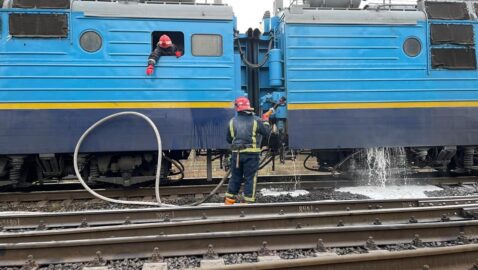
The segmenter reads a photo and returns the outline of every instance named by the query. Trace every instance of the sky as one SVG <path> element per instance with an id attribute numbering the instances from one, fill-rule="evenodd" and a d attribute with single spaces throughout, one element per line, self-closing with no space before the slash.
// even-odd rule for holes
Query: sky
<path id="1" fill-rule="evenodd" d="M 235 15 L 238 21 L 238 27 L 240 32 L 245 32 L 249 27 L 258 28 L 265 12 L 266 11 L 272 11 L 273 7 L 273 0 L 223 0 L 223 2 L 233 7 Z"/>
<path id="2" fill-rule="evenodd" d="M 223 0 L 223 3 L 227 4 L 233 7 L 234 13 L 238 21 L 238 29 L 242 34 L 250 28 L 259 28 L 260 24 L 262 21 L 263 16 L 266 11 L 272 11 L 273 7 L 273 0 Z M 196 2 L 202 3 L 206 2 L 209 3 L 213 3 L 215 0 L 196 0 Z M 289 2 L 289 0 L 284 0 L 284 3 Z"/>

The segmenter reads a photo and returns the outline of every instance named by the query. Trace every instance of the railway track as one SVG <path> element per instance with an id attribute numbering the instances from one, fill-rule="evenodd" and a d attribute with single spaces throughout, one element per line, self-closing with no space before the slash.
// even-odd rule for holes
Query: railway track
<path id="1" fill-rule="evenodd" d="M 99 250 L 105 260 L 132 258 L 148 258 L 155 248 L 164 256 L 196 256 L 205 254 L 211 246 L 220 254 L 244 252 L 257 252 L 266 241 L 268 250 L 315 249 L 321 242 L 317 239 L 323 239 L 329 249 L 334 248 L 362 246 L 366 245 L 367 240 L 374 239 L 374 245 L 382 246 L 402 243 L 450 241 L 478 239 L 478 221 L 471 219 L 478 216 L 478 197 L 446 197 L 440 198 L 409 200 L 324 201 L 316 202 L 222 206 L 212 206 L 192 208 L 97 211 L 90 213 L 35 213 L 22 215 L 32 221 L 48 217 L 63 219 L 68 218 L 78 218 L 85 214 L 92 214 L 92 217 L 102 218 L 101 222 L 87 224 L 91 227 L 65 229 L 46 226 L 40 230 L 17 232 L 0 232 L 0 266 L 20 266 L 32 255 L 38 264 L 47 264 L 91 261 L 95 254 Z M 330 265 L 343 260 L 332 260 L 328 259 L 305 259 L 301 261 L 285 261 L 259 264 L 253 268 L 243 268 L 239 265 L 229 267 L 241 269 L 305 269 Z M 156 217 L 152 219 L 137 219 L 129 218 L 127 224 L 116 225 L 118 211 L 123 216 L 126 211 L 140 215 L 148 213 Z M 368 255 L 347 262 L 356 264 L 373 264 L 386 259 Z M 18 226 L 5 226 L 4 229 L 14 230 L 28 228 L 17 223 Z M 158 213 L 172 215 L 166 218 L 158 219 Z M 0 221 L 8 220 L 12 215 L 1 215 Z M 435 255 L 414 256 L 426 260 Z M 449 252 L 449 257 L 459 253 Z M 339 267 L 347 265 L 339 263 Z"/>
<path id="2" fill-rule="evenodd" d="M 163 256 L 180 256 L 205 255 L 211 247 L 219 254 L 243 252 L 252 252 L 260 250 L 261 246 L 270 250 L 309 249 L 316 249 L 320 239 L 324 240 L 328 248 L 359 246 L 364 246 L 373 239 L 375 246 L 403 243 L 409 244 L 416 240 L 418 234 L 421 242 L 448 241 L 455 241 L 459 239 L 476 239 L 478 235 L 478 221 L 468 221 L 409 224 L 400 224 L 377 226 L 373 225 L 344 227 L 320 227 L 285 229 L 265 229 L 259 230 L 195 233 L 127 237 L 39 242 L 31 242 L 0 244 L 0 260 L 3 266 L 11 266 L 22 265 L 29 256 L 33 256 L 38 264 L 46 264 L 90 261 L 96 251 L 100 251 L 104 259 L 109 260 L 129 258 L 148 258 L 154 249 Z"/>
<path id="3" fill-rule="evenodd" d="M 266 229 L 270 230 L 285 229 L 297 229 L 319 227 L 338 227 L 374 225 L 378 226 L 385 225 L 400 224 L 446 222 L 469 220 L 471 216 L 466 213 L 463 206 L 440 206 L 436 207 L 427 207 L 348 211 L 339 211 L 319 213 L 303 213 L 248 216 L 244 215 L 225 219 L 206 219 L 178 222 L 161 222 L 138 224 L 125 224 L 117 226 L 102 226 L 81 228 L 33 231 L 17 233 L 13 232 L 0 234 L 0 243 L 44 242 L 53 241 L 108 238 L 113 237 L 129 237 L 153 235 L 165 235 L 214 232 L 231 232 Z"/>
<path id="4" fill-rule="evenodd" d="M 91 261 L 99 250 L 104 260 L 115 260 L 131 258 L 149 258 L 154 250 L 167 257 L 186 256 L 202 256 L 212 249 L 219 254 L 261 252 L 265 249 L 269 251 L 291 250 L 314 250 L 319 257 L 296 260 L 284 260 L 245 265 L 231 265 L 224 269 L 362 269 L 406 269 L 398 267 L 399 261 L 409 269 L 418 269 L 427 263 L 441 267 L 436 269 L 469 269 L 478 257 L 461 261 L 456 268 L 445 268 L 458 257 L 478 255 L 478 220 L 478 196 L 391 200 L 363 200 L 278 203 L 228 206 L 212 205 L 198 207 L 166 208 L 155 208 L 45 213 L 1 213 L 0 222 L 0 266 L 21 266 L 29 258 L 34 258 L 37 264 L 75 263 Z M 88 198 L 86 193 L 75 191 L 49 191 L 32 194 L 16 193 L 17 202 L 28 201 L 83 200 Z M 400 244 L 411 245 L 421 243 L 451 243 L 446 245 L 468 244 L 458 246 L 397 252 L 373 251 L 368 246 L 381 247 Z M 190 187 L 164 187 L 162 192 L 171 196 L 198 195 L 212 186 L 195 186 L 196 190 L 192 192 Z M 320 253 L 323 241 L 329 251 L 342 248 L 365 247 L 366 254 L 337 257 L 328 253 Z M 126 190 L 117 191 L 105 190 L 112 197 L 135 198 L 147 198 L 152 192 L 149 188 L 138 191 Z M 13 194 L 1 195 L 0 202 L 12 203 Z M 329 188 L 325 185 L 317 187 L 317 182 L 302 182 L 311 188 Z M 270 187 L 288 185 L 283 183 L 264 183 Z"/>
<path id="5" fill-rule="evenodd" d="M 40 202 L 77 200 L 90 200 L 95 198 L 91 194 L 84 190 L 81 186 L 68 184 L 67 187 L 72 188 L 77 187 L 73 190 L 63 190 L 62 185 L 54 185 L 49 187 L 57 190 L 49 191 L 19 192 L 2 192 L 0 196 L 0 202 L 12 202 L 16 203 L 29 202 Z M 318 176 L 304 175 L 299 177 L 300 181 L 296 183 L 293 176 L 287 176 L 288 181 L 267 181 L 258 183 L 258 188 L 294 188 L 297 184 L 302 189 L 329 189 L 352 185 L 353 181 L 346 179 L 339 179 L 329 176 L 325 179 L 322 175 L 317 181 Z M 199 197 L 210 192 L 217 185 L 213 184 L 207 184 L 203 181 L 183 180 L 180 184 L 184 184 L 189 183 L 189 185 L 173 186 L 161 186 L 160 189 L 161 196 L 174 197 L 188 195 L 195 195 Z M 417 184 L 442 185 L 475 185 L 478 181 L 478 177 L 444 177 L 438 178 L 434 177 L 430 178 L 414 178 L 403 180 L 399 180 L 396 184 Z M 98 193 L 111 198 L 143 198 L 153 200 L 154 192 L 154 188 L 122 189 L 116 189 L 95 189 Z M 227 186 L 225 185 L 219 189 L 218 193 L 225 193 Z M 271 177 L 264 177 L 263 180 L 271 180 Z M 195 185 L 191 185 L 191 183 L 202 183 Z M 286 177 L 279 178 L 282 180 Z"/>
<path id="6" fill-rule="evenodd" d="M 124 224 L 125 222 L 135 224 L 161 222 L 213 219 L 224 220 L 241 216 L 282 215 L 309 213 L 321 213 L 335 211 L 348 211 L 364 210 L 364 212 L 375 209 L 409 208 L 426 206 L 467 205 L 478 204 L 478 197 L 444 197 L 442 198 L 408 199 L 398 200 L 360 200 L 338 201 L 301 202 L 268 204 L 238 205 L 226 207 L 221 205 L 193 207 L 169 208 L 153 208 L 85 211 L 77 212 L 66 212 L 44 213 L 40 212 L 22 213 L 5 213 L 0 216 L 0 225 L 3 229 L 12 230 L 33 229 L 41 226 L 45 228 L 71 228 L 85 226 L 95 226 L 118 225 Z"/>

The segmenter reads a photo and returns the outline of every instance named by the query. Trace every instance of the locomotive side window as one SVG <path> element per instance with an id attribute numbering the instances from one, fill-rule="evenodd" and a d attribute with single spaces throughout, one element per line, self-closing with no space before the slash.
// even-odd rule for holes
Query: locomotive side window
<path id="1" fill-rule="evenodd" d="M 430 35 L 431 45 L 431 63 L 433 69 L 464 70 L 476 70 L 477 68 L 475 45 L 475 38 L 473 25 L 469 24 L 448 24 L 434 23 L 430 25 L 431 27 Z"/>
<path id="2" fill-rule="evenodd" d="M 473 70 L 477 69 L 476 57 L 474 48 L 432 48 L 432 67 L 435 69 L 445 69 L 468 70 Z"/>
<path id="3" fill-rule="evenodd" d="M 426 10 L 429 19 L 448 20 L 469 20 L 470 18 L 467 7 L 466 8 L 466 3 L 462 2 L 432 2 L 428 1 L 424 4 L 426 5 Z"/>
<path id="4" fill-rule="evenodd" d="M 98 51 L 102 46 L 102 39 L 100 35 L 94 31 L 86 31 L 81 35 L 80 40 L 80 45 L 82 49 L 88 52 L 92 53 Z"/>
<path id="5" fill-rule="evenodd" d="M 177 48 L 184 55 L 185 48 L 184 43 L 184 33 L 180 32 L 166 31 L 156 31 L 152 33 L 152 51 L 155 49 L 159 40 L 162 35 L 168 35 L 170 38 L 172 42 Z"/>
<path id="6" fill-rule="evenodd" d="M 195 56 L 208 56 L 217 57 L 223 55 L 223 40 L 221 35 L 203 34 L 196 34 L 192 36 L 192 54 Z"/>
<path id="7" fill-rule="evenodd" d="M 403 45 L 403 49 L 407 56 L 408 55 L 410 57 L 415 57 L 420 54 L 422 48 L 420 41 L 416 38 L 410 38 L 406 39 Z"/>
<path id="8" fill-rule="evenodd" d="M 70 7 L 70 1 L 68 0 L 13 0 L 12 8 L 30 8 L 49 9 L 69 9 Z"/>
<path id="9" fill-rule="evenodd" d="M 66 38 L 68 35 L 68 20 L 66 14 L 35 14 L 17 13 L 9 14 L 9 31 L 11 36 L 16 37 L 45 38 Z"/>
<path id="10" fill-rule="evenodd" d="M 431 39 L 432 45 L 446 44 L 463 45 L 474 45 L 474 33 L 472 25 L 454 24 L 431 24 Z"/>

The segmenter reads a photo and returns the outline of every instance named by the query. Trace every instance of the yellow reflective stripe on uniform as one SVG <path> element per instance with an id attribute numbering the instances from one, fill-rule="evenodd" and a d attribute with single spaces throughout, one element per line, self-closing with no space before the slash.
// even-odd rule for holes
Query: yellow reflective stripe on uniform
<path id="1" fill-rule="evenodd" d="M 244 196 L 244 200 L 248 202 L 255 202 L 256 194 L 257 177 L 258 173 L 256 172 L 255 176 L 254 174 L 253 185 L 253 190 L 252 197 L 250 197 Z"/>
<path id="2" fill-rule="evenodd" d="M 230 133 L 232 138 L 234 139 L 235 135 L 234 130 L 233 119 L 231 119 L 229 123 L 229 127 Z"/>
<path id="3" fill-rule="evenodd" d="M 253 194 L 252 194 L 254 201 L 256 196 L 256 192 L 257 176 L 257 171 L 255 175 L 254 174 L 253 187 Z"/>
<path id="4" fill-rule="evenodd" d="M 229 193 L 225 193 L 225 196 L 229 198 L 234 198 L 236 195 Z"/>
<path id="5" fill-rule="evenodd" d="M 259 148 L 246 148 L 244 149 L 243 149 L 239 151 L 235 150 L 231 152 L 235 152 L 234 153 L 236 152 L 245 153 L 260 153 L 261 151 L 261 149 Z"/>
<path id="6" fill-rule="evenodd" d="M 252 141 L 253 149 L 256 149 L 257 147 L 257 140 L 256 138 L 258 125 L 257 120 L 254 120 L 252 134 Z"/>
<path id="7" fill-rule="evenodd" d="M 251 198 L 247 197 L 244 196 L 244 200 L 248 202 L 255 202 L 255 198 Z"/>

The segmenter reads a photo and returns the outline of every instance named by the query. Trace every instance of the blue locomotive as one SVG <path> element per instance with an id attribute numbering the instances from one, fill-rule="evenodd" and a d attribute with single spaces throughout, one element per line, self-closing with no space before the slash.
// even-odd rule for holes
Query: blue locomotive
<path id="1" fill-rule="evenodd" d="M 165 155 L 163 177 L 167 177 L 171 166 L 186 158 L 192 149 L 207 149 L 208 156 L 223 154 L 228 147 L 225 137 L 227 122 L 233 115 L 232 101 L 240 95 L 248 95 L 258 113 L 277 107 L 273 120 L 278 130 L 274 151 L 284 154 L 289 149 L 308 150 L 322 162 L 338 163 L 343 156 L 363 147 L 406 147 L 411 157 L 429 164 L 472 170 L 478 141 L 478 78 L 475 49 L 476 5 L 472 2 L 420 2 L 415 6 L 376 5 L 360 10 L 358 0 L 293 1 L 290 5 L 276 0 L 274 14 L 264 16 L 263 31 L 253 30 L 238 35 L 232 8 L 216 0 L 213 4 L 201 4 L 191 0 L 164 1 L 4 0 L 0 12 L 0 186 L 28 184 L 33 179 L 61 178 L 72 173 L 72 153 L 78 139 L 87 128 L 101 118 L 120 111 L 136 111 L 151 117 L 160 130 Z M 139 119 L 124 117 L 112 121 L 99 128 L 85 141 L 79 161 L 83 172 L 89 180 L 128 185 L 149 181 L 154 173 L 156 144 L 150 128 Z M 152 77 L 145 74 L 147 59 L 160 37 L 167 34 L 183 54 L 181 58 L 162 56 Z"/>
<path id="2" fill-rule="evenodd" d="M 267 20 L 265 33 L 274 36 L 277 47 L 277 58 L 283 63 L 268 61 L 277 67 L 268 71 L 270 86 L 282 78 L 284 83 L 267 94 L 272 101 L 283 94 L 287 96 L 287 110 L 279 116 L 279 122 L 286 122 L 284 130 L 288 137 L 289 146 L 293 149 L 312 149 L 311 155 L 316 156 L 321 166 L 333 166 L 341 162 L 342 158 L 358 153 L 359 149 L 378 147 L 406 147 L 406 154 L 410 162 L 422 166 L 429 165 L 444 171 L 469 172 L 475 168 L 478 139 L 478 76 L 475 51 L 478 4 L 471 1 L 419 1 L 416 5 L 368 4 L 366 9 L 358 9 L 361 1 L 295 1 L 287 8 L 280 8 L 282 1 L 276 1 L 276 15 Z M 264 108 L 271 107 L 265 99 L 263 103 Z"/>

